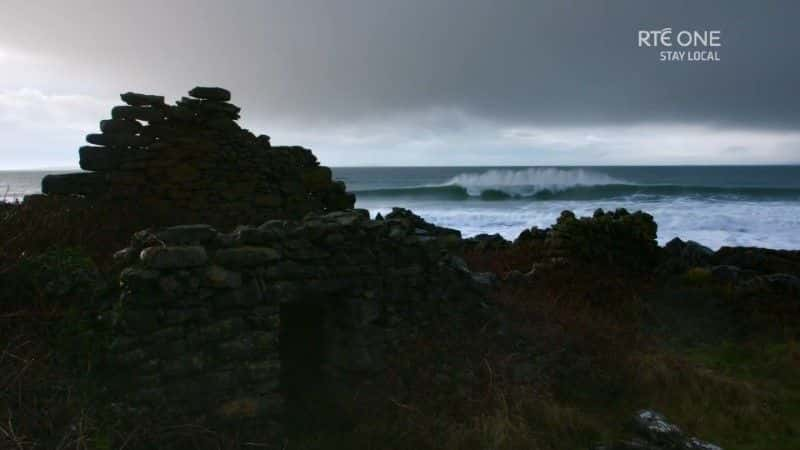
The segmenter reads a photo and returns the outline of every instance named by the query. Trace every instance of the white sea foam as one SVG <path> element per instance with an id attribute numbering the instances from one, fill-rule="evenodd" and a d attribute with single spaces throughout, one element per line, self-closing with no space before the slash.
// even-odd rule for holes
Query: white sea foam
<path id="1" fill-rule="evenodd" d="M 489 189 L 501 190 L 508 193 L 515 194 L 530 195 L 544 190 L 553 191 L 559 191 L 578 186 L 589 186 L 619 184 L 632 184 L 625 181 L 614 178 L 605 174 L 584 169 L 533 168 L 525 169 L 493 169 L 480 173 L 462 173 L 448 180 L 444 185 L 457 185 L 465 188 L 470 195 L 478 195 L 483 191 Z"/>
<path id="2" fill-rule="evenodd" d="M 551 226 L 563 210 L 573 210 L 577 215 L 589 216 L 597 208 L 612 209 L 623 207 L 630 211 L 643 210 L 653 215 L 658 225 L 658 241 L 662 245 L 675 237 L 697 241 L 714 249 L 724 246 L 755 246 L 782 249 L 800 249 L 800 203 L 779 201 L 759 202 L 729 201 L 711 201 L 699 199 L 679 198 L 665 201 L 638 201 L 633 199 L 621 201 L 557 201 L 537 202 L 527 201 L 458 203 L 454 202 L 422 201 L 399 205 L 381 201 L 358 201 L 357 206 L 385 214 L 391 210 L 391 206 L 403 206 L 409 208 L 429 221 L 444 226 L 459 229 L 467 237 L 482 233 L 498 233 L 507 239 L 513 240 L 522 230 L 534 226 L 545 228 Z"/>

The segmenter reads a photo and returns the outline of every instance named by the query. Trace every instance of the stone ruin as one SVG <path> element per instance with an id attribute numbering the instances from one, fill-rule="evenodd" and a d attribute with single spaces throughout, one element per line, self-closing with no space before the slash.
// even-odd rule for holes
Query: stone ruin
<path id="1" fill-rule="evenodd" d="M 188 225 L 143 231 L 135 235 L 129 247 L 114 256 L 128 266 L 121 274 L 122 295 L 114 310 L 109 359 L 111 381 L 105 380 L 109 401 L 127 418 L 154 414 L 164 421 L 177 418 L 206 425 L 232 424 L 244 435 L 279 439 L 286 417 L 298 417 L 305 424 L 343 419 L 357 394 L 360 408 L 371 385 L 374 389 L 386 380 L 394 360 L 424 328 L 461 325 L 469 316 L 484 324 L 487 307 L 481 302 L 487 285 L 447 250 L 460 240 L 459 232 L 433 227 L 404 209 L 373 220 L 364 209 L 324 214 L 310 214 L 300 221 L 270 220 L 257 227 L 245 226 L 224 234 L 207 225 Z"/>
<path id="2" fill-rule="evenodd" d="M 42 183 L 43 194 L 29 201 L 71 202 L 115 211 L 126 207 L 144 213 L 127 226 L 152 227 L 135 234 L 129 247 L 114 255 L 120 274 L 120 292 L 107 318 L 110 332 L 103 373 L 96 383 L 121 421 L 149 417 L 164 423 L 193 423 L 211 427 L 232 426 L 240 433 L 279 444 L 287 422 L 326 423 L 343 420 L 349 407 L 364 408 L 363 394 L 371 388 L 385 400 L 385 384 L 394 359 L 424 330 L 462 324 L 473 315 L 484 324 L 487 278 L 474 275 L 449 251 L 462 244 L 459 231 L 437 227 L 402 209 L 371 220 L 367 211 L 353 209 L 355 199 L 305 147 L 272 147 L 269 136 L 256 136 L 238 126 L 239 108 L 229 102 L 231 93 L 223 89 L 197 87 L 174 105 L 166 104 L 163 97 L 133 93 L 120 95 L 126 105 L 113 107 L 110 119 L 99 122 L 101 133 L 86 136 L 91 145 L 80 148 L 80 165 L 86 172 L 46 176 Z M 361 397 L 357 405 L 351 402 L 356 391 Z"/>
<path id="3" fill-rule="evenodd" d="M 331 169 L 320 165 L 310 150 L 300 147 L 271 146 L 269 135 L 257 136 L 236 124 L 241 109 L 230 102 L 230 92 L 222 88 L 196 87 L 174 105 L 165 103 L 164 97 L 127 92 L 120 96 L 125 104 L 111 109 L 111 119 L 100 121 L 100 133 L 87 135 L 87 142 L 93 145 L 80 147 L 80 166 L 85 172 L 45 176 L 42 182 L 42 192 L 48 196 L 81 196 L 91 203 L 139 210 L 152 218 L 151 223 L 207 223 L 222 227 L 244 224 L 258 224 L 270 219 L 300 218 L 308 212 L 328 212 L 352 208 L 355 201 L 353 194 L 346 192 L 344 183 L 331 180 Z"/>

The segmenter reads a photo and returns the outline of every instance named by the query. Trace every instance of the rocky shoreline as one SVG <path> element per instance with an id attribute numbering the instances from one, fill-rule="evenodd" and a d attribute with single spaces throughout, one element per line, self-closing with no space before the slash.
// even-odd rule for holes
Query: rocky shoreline
<path id="1" fill-rule="evenodd" d="M 571 212 L 565 211 L 553 227 L 543 230 L 535 227 L 524 231 L 512 242 L 499 235 L 482 234 L 465 240 L 464 247 L 479 252 L 513 249 L 527 249 L 541 253 L 545 259 L 558 260 L 565 257 L 625 266 L 666 275 L 682 274 L 691 269 L 698 276 L 706 277 L 715 282 L 730 286 L 735 296 L 744 298 L 762 295 L 785 296 L 800 296 L 800 250 L 777 250 L 754 247 L 723 247 L 716 251 L 694 241 L 675 238 L 662 247 L 655 245 L 656 225 L 651 216 L 642 212 L 630 213 L 623 209 L 608 212 L 598 209 L 592 217 L 578 218 Z M 512 279 L 535 275 L 535 266 L 530 272 L 512 271 L 508 276 Z"/>

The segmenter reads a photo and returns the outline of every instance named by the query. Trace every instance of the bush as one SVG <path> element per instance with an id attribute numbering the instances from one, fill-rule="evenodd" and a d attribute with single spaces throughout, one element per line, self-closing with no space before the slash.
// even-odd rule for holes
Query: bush
<path id="1" fill-rule="evenodd" d="M 0 303 L 5 309 L 12 305 L 23 306 L 36 306 L 64 304 L 66 299 L 73 299 L 77 297 L 89 297 L 98 286 L 99 273 L 93 261 L 83 251 L 73 248 L 59 248 L 50 250 L 31 256 L 23 255 L 17 262 L 6 267 L 0 274 Z"/>

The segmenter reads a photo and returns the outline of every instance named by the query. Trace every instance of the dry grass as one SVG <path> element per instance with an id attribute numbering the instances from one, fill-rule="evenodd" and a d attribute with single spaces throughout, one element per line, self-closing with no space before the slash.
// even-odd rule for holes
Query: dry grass
<path id="1" fill-rule="evenodd" d="M 80 449 L 99 448 L 93 445 L 94 422 L 82 402 L 79 386 L 72 375 L 59 369 L 53 347 L 47 340 L 48 329 L 58 317 L 53 311 L 37 311 L 26 316 L 21 314 L 4 314 L 0 319 L 4 344 L 0 356 L 0 440 L 2 448 L 29 449 L 46 447 L 56 449 Z"/>
<path id="2" fill-rule="evenodd" d="M 800 357 L 796 321 L 798 306 L 776 303 L 760 307 L 732 304 L 738 317 L 754 331 L 745 340 L 692 349 L 666 347 L 661 336 L 646 331 L 644 317 L 650 292 L 661 288 L 662 281 L 643 274 L 634 275 L 608 267 L 575 264 L 541 269 L 526 283 L 502 286 L 491 297 L 505 319 L 456 333 L 441 329 L 419 337 L 395 363 L 396 373 L 386 375 L 397 384 L 368 405 L 354 428 L 290 437 L 289 449 L 543 449 L 586 448 L 592 443 L 620 438 L 625 421 L 639 408 L 656 408 L 690 432 L 728 448 L 800 449 Z M 210 430 L 197 424 L 165 424 L 154 421 L 124 426 L 111 422 L 84 387 L 92 369 L 91 355 L 69 354 L 71 364 L 63 365 L 64 343 L 57 332 L 73 309 L 62 301 L 54 304 L 44 295 L 37 301 L 0 301 L 0 449 L 128 449 L 151 448 L 255 449 L 276 443 L 241 441 L 235 431 Z M 0 246 L 0 273 L 19 268 L 20 257 L 63 247 L 81 248 L 101 266 L 111 252 L 124 246 L 133 231 L 122 226 L 97 226 L 101 212 L 64 208 L 27 210 L 11 205 L 0 211 L 0 234 L 7 237 Z M 514 249 L 495 253 L 465 255 L 472 269 L 495 272 L 501 278 L 511 270 L 526 272 L 542 258 L 535 249 Z"/>
<path id="3" fill-rule="evenodd" d="M 750 303 L 721 305 L 734 311 L 732 319 L 750 333 L 738 341 L 704 346 L 701 351 L 663 346 L 662 337 L 647 332 L 643 318 L 651 292 L 674 280 L 660 280 L 613 271 L 607 267 L 570 266 L 558 268 L 538 276 L 526 286 L 501 290 L 496 299 L 514 312 L 515 321 L 538 346 L 539 355 L 553 354 L 552 358 L 544 358 L 557 376 L 550 379 L 543 390 L 552 394 L 556 405 L 567 405 L 580 418 L 581 428 L 590 433 L 593 427 L 610 436 L 636 409 L 648 407 L 661 411 L 690 432 L 729 448 L 767 448 L 796 448 L 800 443 L 800 409 L 795 405 L 800 404 L 800 360 L 795 343 L 798 336 L 796 322 L 800 310 L 795 302 L 776 301 L 767 305 Z M 512 252 L 504 262 L 503 255 L 468 257 L 475 268 L 507 270 L 530 266 L 539 256 L 530 252 L 528 261 L 518 253 Z M 763 358 L 764 348 L 778 347 L 777 357 Z M 712 295 L 705 281 L 697 289 L 700 296 Z M 698 286 L 697 277 L 690 276 L 683 280 L 689 287 Z M 563 348 L 568 349 L 563 360 L 556 357 Z M 719 320 L 730 320 L 730 314 L 720 314 Z M 573 448 L 580 443 L 572 440 Z"/>

